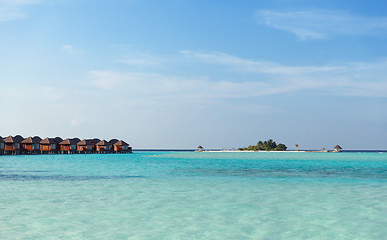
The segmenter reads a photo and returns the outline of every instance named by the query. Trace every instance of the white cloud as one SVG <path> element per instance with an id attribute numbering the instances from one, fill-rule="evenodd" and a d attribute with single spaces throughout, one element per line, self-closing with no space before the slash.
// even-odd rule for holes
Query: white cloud
<path id="1" fill-rule="evenodd" d="M 161 104 L 164 102 L 172 103 L 171 102 L 184 104 L 186 102 L 204 102 L 210 100 L 225 99 L 242 98 L 275 94 L 288 91 L 291 86 L 274 86 L 263 82 L 255 81 L 238 82 L 226 81 L 218 81 L 204 77 L 186 77 L 148 73 L 130 72 L 95 71 L 90 72 L 93 85 L 102 89 L 110 89 L 118 96 L 125 96 L 133 100 L 129 103 L 148 102 L 152 99 L 151 103 Z"/>
<path id="2" fill-rule="evenodd" d="M 23 13 L 22 8 L 28 5 L 38 4 L 43 2 L 45 0 L 0 0 L 0 22 L 4 22 L 9 21 L 25 18 L 26 16 L 24 12 Z"/>
<path id="3" fill-rule="evenodd" d="M 229 66 L 232 71 L 260 73 L 271 74 L 291 74 L 291 75 L 303 73 L 324 72 L 329 72 L 342 69 L 342 66 L 287 66 L 277 63 L 265 61 L 259 61 L 255 60 L 245 59 L 227 54 L 218 52 L 206 53 L 197 52 L 186 50 L 180 52 L 187 57 L 193 59 L 199 60 L 205 63 L 217 64 Z"/>
<path id="4" fill-rule="evenodd" d="M 288 66 L 277 63 L 244 59 L 223 53 L 201 53 L 189 51 L 183 51 L 184 54 L 191 59 L 207 63 L 222 65 L 226 66 L 232 71 L 248 72 L 261 74 L 261 83 L 266 85 L 267 89 L 273 90 L 267 94 L 275 94 L 290 91 L 305 90 L 305 89 L 323 92 L 327 94 L 359 96 L 387 97 L 387 60 L 383 59 L 375 62 L 360 62 L 342 63 L 333 65 L 313 66 Z"/>
<path id="5" fill-rule="evenodd" d="M 295 91 L 311 90 L 328 95 L 339 95 L 387 97 L 387 61 L 383 59 L 375 62 L 341 63 L 333 65 L 305 66 L 290 66 L 272 62 L 245 59 L 223 53 L 208 53 L 189 51 L 182 51 L 183 55 L 191 61 L 224 66 L 226 71 L 233 71 L 237 77 L 239 73 L 250 72 L 252 77 L 241 80 L 225 80 L 212 75 L 197 77 L 178 76 L 154 74 L 143 72 L 129 72 L 95 71 L 90 72 L 94 85 L 104 89 L 108 87 L 116 92 L 124 91 L 131 95 L 144 95 L 186 98 L 215 99 L 252 97 L 277 94 Z"/>
<path id="6" fill-rule="evenodd" d="M 86 119 L 84 118 L 75 118 L 71 120 L 71 126 L 76 127 L 74 126 L 79 126 L 85 123 L 86 121 Z"/>
<path id="7" fill-rule="evenodd" d="M 61 51 L 69 54 L 84 54 L 84 51 L 82 50 L 77 49 L 73 46 L 69 44 L 64 44 L 66 45 L 62 46 Z"/>
<path id="8" fill-rule="evenodd" d="M 281 12 L 266 10 L 262 10 L 257 12 L 258 19 L 263 21 L 266 25 L 274 28 L 291 32 L 297 35 L 301 40 L 316 39 L 323 39 L 338 34 L 357 35 L 370 34 L 377 35 L 386 34 L 387 26 L 387 17 L 382 17 L 378 18 L 374 17 L 367 17 L 355 15 L 345 12 L 322 10 L 294 11 L 296 12 Z"/>

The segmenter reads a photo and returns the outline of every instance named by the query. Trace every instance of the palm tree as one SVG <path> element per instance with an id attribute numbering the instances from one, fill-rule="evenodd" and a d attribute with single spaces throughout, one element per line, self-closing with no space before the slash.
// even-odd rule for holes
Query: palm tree
<path id="1" fill-rule="evenodd" d="M 296 144 L 295 143 L 296 151 L 298 151 L 298 146 L 300 145 Z"/>

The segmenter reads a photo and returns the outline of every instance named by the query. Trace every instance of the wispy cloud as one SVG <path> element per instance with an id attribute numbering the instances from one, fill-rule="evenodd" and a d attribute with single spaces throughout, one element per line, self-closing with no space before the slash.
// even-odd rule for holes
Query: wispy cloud
<path id="1" fill-rule="evenodd" d="M 22 8 L 28 5 L 37 4 L 41 3 L 45 0 L 0 0 L 0 22 L 4 22 L 9 21 L 25 18 L 26 16 L 24 12 L 23 13 Z"/>
<path id="2" fill-rule="evenodd" d="M 84 54 L 84 51 L 76 48 L 72 45 L 70 44 L 66 44 L 61 47 L 61 51 L 68 54 Z"/>
<path id="3" fill-rule="evenodd" d="M 127 96 L 134 99 L 139 99 L 143 98 L 148 99 L 169 100 L 176 101 L 180 100 L 188 101 L 203 101 L 219 99 L 242 98 L 275 94 L 287 91 L 289 86 L 273 86 L 267 83 L 256 81 L 235 82 L 229 81 L 214 81 L 214 79 L 203 77 L 191 77 L 193 78 L 178 76 L 157 74 L 134 72 L 95 71 L 91 71 L 92 83 L 97 87 L 114 91 L 116 95 Z M 109 88 L 105 86 L 109 84 Z"/>
<path id="4" fill-rule="evenodd" d="M 76 127 L 81 125 L 85 123 L 86 121 L 86 119 L 84 118 L 75 118 L 73 119 L 72 119 L 70 123 L 72 125 L 70 126 Z"/>
<path id="5" fill-rule="evenodd" d="M 127 109 L 135 110 L 140 112 L 147 111 L 155 112 L 166 111 L 172 111 L 176 109 L 183 112 L 189 110 L 201 112 L 204 111 L 212 111 L 206 109 L 227 109 L 236 112 L 254 114 L 265 114 L 271 111 L 271 106 L 256 103 L 249 108 L 233 101 L 234 100 L 276 94 L 288 91 L 287 86 L 274 86 L 260 82 L 248 81 L 244 82 L 218 81 L 205 77 L 192 77 L 158 74 L 135 72 L 95 71 L 91 71 L 90 75 L 93 85 L 101 89 L 102 92 L 97 92 L 98 95 L 106 96 L 104 103 L 122 110 Z M 121 84 L 113 84 L 107 92 L 105 87 L 100 88 L 100 82 L 112 83 L 117 82 Z"/>
<path id="6" fill-rule="evenodd" d="M 187 64 L 204 64 L 208 68 L 214 68 L 214 66 L 222 72 L 229 72 L 232 77 L 224 78 L 213 72 L 207 72 L 200 75 L 190 75 L 186 73 L 182 76 L 175 73 L 152 73 L 148 71 L 125 71 L 95 70 L 89 72 L 88 83 L 96 88 L 88 88 L 94 94 L 105 97 L 107 104 L 131 108 L 160 109 L 168 108 L 172 106 L 184 108 L 201 108 L 209 106 L 220 106 L 224 109 L 232 105 L 237 109 L 242 106 L 233 100 L 240 99 L 243 103 L 245 99 L 258 99 L 262 96 L 286 94 L 290 93 L 305 94 L 317 94 L 321 96 L 387 97 L 387 62 L 384 58 L 373 62 L 356 62 L 338 63 L 333 65 L 293 66 L 260 60 L 247 59 L 219 52 L 199 52 L 186 50 L 181 52 L 180 62 Z M 270 111 L 266 105 L 261 107 L 253 107 L 256 113 Z"/>
<path id="7" fill-rule="evenodd" d="M 243 73 L 247 72 L 260 74 L 259 80 L 250 80 L 256 84 L 258 82 L 265 85 L 265 89 L 271 91 L 265 91 L 265 94 L 276 94 L 291 91 L 312 90 L 331 95 L 371 96 L 378 97 L 387 97 L 387 60 L 383 59 L 373 62 L 354 62 L 340 63 L 333 65 L 309 66 L 290 66 L 272 62 L 245 59 L 235 56 L 219 52 L 207 53 L 188 51 L 181 51 L 184 55 L 194 61 L 194 60 L 206 63 L 226 66 L 228 71 L 234 71 Z M 255 84 L 248 83 L 251 87 Z M 241 82 L 238 84 L 243 84 L 247 82 Z"/>
<path id="8" fill-rule="evenodd" d="M 387 26 L 387 17 L 382 17 L 378 18 L 374 17 L 369 17 L 354 15 L 347 12 L 324 10 L 312 10 L 288 12 L 282 12 L 266 10 L 261 10 L 256 13 L 259 20 L 264 22 L 267 26 L 282 30 L 288 31 L 297 35 L 299 39 L 303 40 L 314 39 L 324 39 L 338 34 L 357 35 L 369 34 L 374 35 L 386 34 Z"/>
<path id="9" fill-rule="evenodd" d="M 223 101 L 229 99 L 238 99 L 251 98 L 270 95 L 283 94 L 291 92 L 300 92 L 317 93 L 321 95 L 383 97 L 387 97 L 387 61 L 379 61 L 374 63 L 347 63 L 336 67 L 332 66 L 301 66 L 297 67 L 285 66 L 269 62 L 266 67 L 264 62 L 259 62 L 256 72 L 262 71 L 263 75 L 259 77 L 252 77 L 246 80 L 222 80 L 210 76 L 194 77 L 178 76 L 137 72 L 91 71 L 90 77 L 94 86 L 104 90 L 109 89 L 116 98 L 124 98 L 126 103 L 131 106 L 143 104 L 161 105 L 174 104 L 189 104 L 196 103 L 205 104 L 209 102 Z M 236 69 L 241 66 L 236 57 L 213 54 L 205 62 L 216 64 L 222 64 L 231 69 Z M 248 60 L 253 67 L 255 62 L 251 60 L 238 59 L 242 62 Z M 251 65 L 247 70 L 252 71 Z M 197 60 L 203 61 L 203 57 Z M 226 60 L 232 58 L 231 62 Z"/>
<path id="10" fill-rule="evenodd" d="M 224 53 L 218 52 L 214 52 L 206 53 L 184 50 L 180 52 L 188 58 L 195 59 L 207 63 L 224 65 L 230 67 L 230 70 L 234 71 L 259 73 L 272 74 L 293 74 L 320 72 L 329 72 L 342 69 L 342 66 L 288 66 L 273 62 L 245 59 L 235 56 Z"/>

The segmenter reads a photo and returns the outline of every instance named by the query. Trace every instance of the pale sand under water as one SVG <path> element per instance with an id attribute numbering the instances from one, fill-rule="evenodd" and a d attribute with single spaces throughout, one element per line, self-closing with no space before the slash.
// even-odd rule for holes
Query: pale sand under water
<path id="1" fill-rule="evenodd" d="M 312 153 L 295 154 L 291 153 L 196 153 L 192 152 L 178 153 L 153 152 L 127 155 L 5 156 L 0 158 L 0 239 L 196 239 L 349 239 L 361 239 L 374 240 L 387 239 L 387 224 L 387 154 L 367 153 L 316 154 Z"/>

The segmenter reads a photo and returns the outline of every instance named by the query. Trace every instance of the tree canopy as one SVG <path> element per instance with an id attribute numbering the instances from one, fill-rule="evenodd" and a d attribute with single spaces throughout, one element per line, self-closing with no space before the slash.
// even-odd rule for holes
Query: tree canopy
<path id="1" fill-rule="evenodd" d="M 257 151 L 261 150 L 266 151 L 286 151 L 287 148 L 285 144 L 281 144 L 281 143 L 277 145 L 277 143 L 271 139 L 268 140 L 263 142 L 261 141 L 260 141 L 255 145 L 249 145 L 248 147 L 242 148 L 238 148 L 238 151 Z"/>

